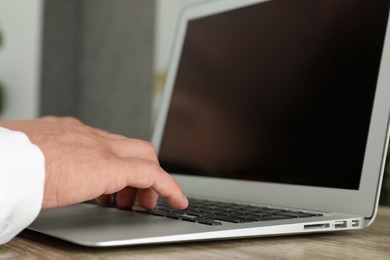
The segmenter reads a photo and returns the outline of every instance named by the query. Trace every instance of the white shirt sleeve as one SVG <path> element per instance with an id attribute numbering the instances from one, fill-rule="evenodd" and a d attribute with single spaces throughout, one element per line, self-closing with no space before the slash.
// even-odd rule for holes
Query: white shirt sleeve
<path id="1" fill-rule="evenodd" d="M 14 237 L 31 223 L 38 215 L 41 208 L 43 198 L 45 175 L 45 166 L 43 153 L 37 146 L 31 143 L 27 136 L 23 133 L 6 129 L 0 127 L 0 244 L 6 243 Z"/>

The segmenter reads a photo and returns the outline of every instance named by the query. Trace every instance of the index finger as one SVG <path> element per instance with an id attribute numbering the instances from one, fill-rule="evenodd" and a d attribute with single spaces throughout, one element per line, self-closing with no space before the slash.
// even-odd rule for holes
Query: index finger
<path id="1" fill-rule="evenodd" d="M 115 173 L 111 173 L 112 177 L 119 180 L 119 187 L 129 186 L 141 189 L 151 189 L 164 198 L 171 207 L 177 209 L 185 209 L 188 205 L 188 201 L 176 180 L 162 169 L 158 164 L 152 161 L 140 159 L 118 158 L 118 168 Z M 117 191 L 108 191 L 112 193 Z"/>

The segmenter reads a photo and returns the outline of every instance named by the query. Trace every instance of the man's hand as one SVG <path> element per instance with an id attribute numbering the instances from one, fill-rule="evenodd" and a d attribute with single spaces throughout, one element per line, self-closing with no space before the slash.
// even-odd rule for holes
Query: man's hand
<path id="1" fill-rule="evenodd" d="M 176 181 L 160 167 L 154 147 L 149 143 L 145 141 L 130 139 L 87 126 L 74 118 L 45 117 L 40 119 L 27 121 L 1 121 L 0 125 L 7 128 L 23 132 L 30 138 L 31 142 L 39 146 L 45 157 L 45 164 L 46 172 L 44 197 L 42 207 L 47 208 L 64 206 L 94 199 L 104 205 L 111 205 L 111 194 L 117 193 L 116 198 L 116 205 L 120 208 L 131 208 L 135 202 L 146 208 L 153 208 L 159 195 L 165 198 L 169 205 L 174 208 L 181 209 L 187 207 L 188 202 Z"/>

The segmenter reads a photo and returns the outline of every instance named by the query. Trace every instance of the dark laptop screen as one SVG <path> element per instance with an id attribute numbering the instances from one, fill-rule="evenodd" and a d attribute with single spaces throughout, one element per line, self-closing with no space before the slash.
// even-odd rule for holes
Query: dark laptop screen
<path id="1" fill-rule="evenodd" d="M 359 189 L 360 179 L 365 149 L 389 11 L 389 0 L 275 0 L 195 20 L 189 22 L 160 151 L 161 164 L 167 172 L 248 180 L 350 189 Z"/>

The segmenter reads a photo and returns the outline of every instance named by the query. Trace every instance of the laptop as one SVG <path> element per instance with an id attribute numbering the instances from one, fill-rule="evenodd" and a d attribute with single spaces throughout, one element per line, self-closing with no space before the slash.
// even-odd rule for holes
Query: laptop
<path id="1" fill-rule="evenodd" d="M 172 49 L 171 60 L 152 140 L 158 151 L 161 165 L 177 179 L 190 200 L 189 212 L 174 212 L 161 203 L 154 211 L 143 210 L 127 211 L 90 204 L 80 204 L 62 208 L 43 210 L 30 229 L 80 245 L 96 247 L 123 246 L 257 237 L 361 229 L 371 224 L 376 215 L 388 141 L 390 106 L 390 45 L 389 0 L 270 0 L 219 0 L 209 1 L 186 8 L 181 15 Z M 206 216 L 195 214 L 203 210 L 207 212 Z"/>

